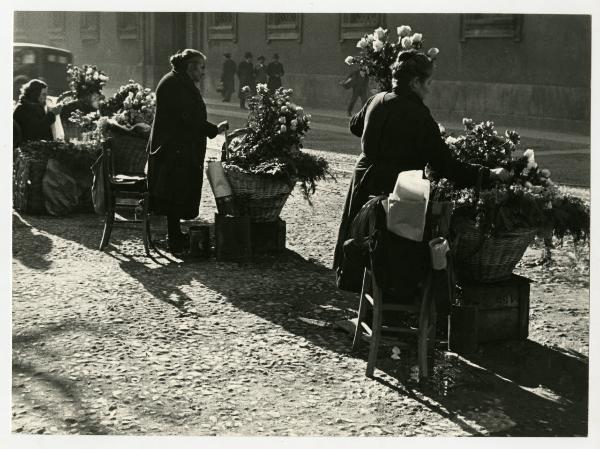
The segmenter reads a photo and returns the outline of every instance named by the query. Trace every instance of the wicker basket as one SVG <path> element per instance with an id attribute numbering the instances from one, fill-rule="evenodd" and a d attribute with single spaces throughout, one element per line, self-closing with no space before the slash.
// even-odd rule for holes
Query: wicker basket
<path id="1" fill-rule="evenodd" d="M 112 143 L 113 159 L 116 172 L 120 174 L 136 175 L 143 174 L 147 158 L 146 148 L 148 140 L 148 135 L 138 134 L 132 131 L 124 130 L 114 126 L 109 129 L 109 134 Z"/>
<path id="2" fill-rule="evenodd" d="M 224 168 L 225 173 L 238 202 L 243 203 L 252 222 L 269 222 L 276 221 L 294 187 L 281 181 L 258 175 L 244 172 L 235 167 L 225 165 Z"/>
<path id="3" fill-rule="evenodd" d="M 31 154 L 18 148 L 13 169 L 13 205 L 14 209 L 20 212 L 30 214 L 46 214 L 45 202 L 42 186 L 42 182 L 46 169 L 48 158 L 39 154 Z"/>
<path id="4" fill-rule="evenodd" d="M 458 237 L 454 245 L 454 257 L 457 273 L 461 281 L 474 282 L 495 282 L 509 279 L 514 268 L 521 258 L 529 245 L 535 238 L 536 230 L 531 228 L 524 228 L 494 236 L 485 237 L 471 220 L 460 220 L 452 225 Z"/>

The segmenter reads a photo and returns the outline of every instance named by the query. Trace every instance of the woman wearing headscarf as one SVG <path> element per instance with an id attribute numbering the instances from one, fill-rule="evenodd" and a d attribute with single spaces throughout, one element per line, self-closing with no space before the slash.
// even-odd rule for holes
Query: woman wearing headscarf
<path id="1" fill-rule="evenodd" d="M 161 79 L 156 90 L 156 111 L 148 145 L 148 184 L 150 195 L 150 209 L 154 214 L 167 216 L 169 249 L 173 252 L 182 252 L 188 245 L 187 237 L 181 230 L 180 219 L 193 219 L 198 215 L 203 179 L 203 170 L 207 138 L 213 138 L 228 127 L 225 121 L 218 125 L 208 122 L 205 102 L 197 86 L 204 77 L 206 58 L 199 50 L 186 49 L 170 57 L 172 70 Z"/>

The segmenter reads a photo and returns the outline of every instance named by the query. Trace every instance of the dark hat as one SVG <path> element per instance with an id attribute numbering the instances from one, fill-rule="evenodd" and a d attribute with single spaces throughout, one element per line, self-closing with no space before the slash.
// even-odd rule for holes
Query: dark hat
<path id="1" fill-rule="evenodd" d="M 252 53 L 250 52 L 246 52 L 244 56 L 246 58 L 252 58 Z"/>
<path id="2" fill-rule="evenodd" d="M 261 55 L 261 56 L 258 57 L 257 60 L 265 62 L 263 61 L 265 61 L 265 57 Z"/>
<path id="3" fill-rule="evenodd" d="M 278 53 L 274 53 L 273 56 L 274 59 L 279 59 L 279 57 Z"/>
<path id="4" fill-rule="evenodd" d="M 226 57 L 226 58 L 230 58 L 231 57 L 231 53 L 227 52 L 222 55 Z"/>

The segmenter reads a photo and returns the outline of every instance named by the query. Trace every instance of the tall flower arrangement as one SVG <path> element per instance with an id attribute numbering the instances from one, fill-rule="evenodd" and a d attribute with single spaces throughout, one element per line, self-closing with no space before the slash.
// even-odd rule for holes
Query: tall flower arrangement
<path id="1" fill-rule="evenodd" d="M 303 108 L 290 100 L 293 94 L 292 89 L 280 88 L 274 91 L 268 89 L 266 84 L 257 84 L 256 93 L 248 101 L 250 111 L 247 123 L 247 132 L 239 139 L 231 143 L 231 154 L 225 165 L 236 166 L 245 171 L 255 174 L 274 177 L 292 185 L 299 180 L 301 189 L 306 198 L 315 191 L 317 181 L 323 179 L 329 173 L 327 161 L 323 158 L 312 155 L 302 151 L 304 136 L 310 128 L 311 115 L 305 113 Z M 250 88 L 246 85 L 243 89 L 244 94 L 250 94 Z"/>
<path id="2" fill-rule="evenodd" d="M 398 38 L 394 41 L 390 37 L 388 29 L 384 29 L 380 27 L 374 30 L 373 33 L 367 34 L 357 42 L 356 47 L 360 49 L 360 54 L 356 56 L 348 56 L 345 60 L 347 65 L 358 64 L 370 76 L 376 80 L 381 91 L 389 91 L 392 87 L 392 80 L 390 67 L 395 61 L 400 52 L 412 49 L 420 50 L 423 46 L 424 40 L 422 33 L 414 33 L 409 25 L 402 25 L 396 29 Z M 436 48 L 431 48 L 428 52 L 429 57 L 435 57 L 440 51 Z"/>
<path id="3" fill-rule="evenodd" d="M 71 92 L 73 93 L 76 99 L 82 99 L 91 94 L 100 94 L 109 79 L 109 78 L 104 71 L 98 69 L 96 65 L 88 65 L 86 64 L 81 67 L 69 64 L 67 67 L 67 78 Z"/>
<path id="4" fill-rule="evenodd" d="M 99 113 L 103 116 L 110 116 L 114 115 L 114 119 L 120 124 L 130 126 L 140 123 L 151 125 L 154 117 L 156 106 L 156 98 L 154 92 L 131 79 L 127 84 L 120 87 L 117 93 L 106 101 L 100 104 Z"/>

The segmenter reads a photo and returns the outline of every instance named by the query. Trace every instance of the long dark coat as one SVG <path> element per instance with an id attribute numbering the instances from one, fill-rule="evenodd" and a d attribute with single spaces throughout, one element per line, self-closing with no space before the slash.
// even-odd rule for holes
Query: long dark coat
<path id="1" fill-rule="evenodd" d="M 222 71 L 221 80 L 223 84 L 223 97 L 229 97 L 234 91 L 235 77 L 237 65 L 234 61 L 230 59 L 226 59 L 223 64 Z"/>
<path id="2" fill-rule="evenodd" d="M 207 137 L 214 138 L 218 132 L 217 126 L 207 121 L 206 106 L 200 92 L 187 74 L 171 71 L 159 81 L 156 91 L 156 112 L 147 149 L 149 153 L 148 160 L 148 185 L 150 193 L 150 210 L 159 215 L 171 215 L 186 219 L 192 219 L 198 215 L 203 179 L 203 170 Z"/>
<path id="3" fill-rule="evenodd" d="M 23 100 L 18 103 L 13 112 L 13 119 L 19 126 L 21 133 L 21 141 L 36 140 L 45 140 L 49 141 L 53 140 L 51 126 L 55 121 L 55 114 L 51 111 L 46 112 L 40 103 Z"/>
<path id="4" fill-rule="evenodd" d="M 242 88 L 245 86 L 249 86 L 251 91 L 254 92 L 255 88 L 254 67 L 252 63 L 244 60 L 238 64 L 237 74 L 239 79 L 239 85 L 238 94 L 241 98 L 245 96 L 242 92 Z"/>
<path id="5" fill-rule="evenodd" d="M 284 75 L 284 69 L 282 64 L 278 61 L 272 61 L 268 64 L 267 69 L 268 80 L 267 85 L 269 90 L 274 90 L 282 86 L 282 82 L 281 79 Z"/>
<path id="6" fill-rule="evenodd" d="M 334 268 L 339 267 L 343 256 L 343 244 L 349 237 L 350 225 L 360 209 L 368 200 L 370 195 L 388 194 L 392 192 L 399 173 L 403 171 L 423 169 L 428 163 L 438 173 L 462 186 L 475 185 L 480 179 L 483 185 L 489 182 L 489 170 L 477 165 L 462 163 L 453 158 L 449 149 L 441 137 L 439 129 L 429 110 L 412 90 L 407 88 L 378 94 L 370 98 L 360 111 L 350 119 L 350 131 L 361 139 L 362 152 L 357 161 L 345 205 L 339 230 L 334 259 Z"/>

